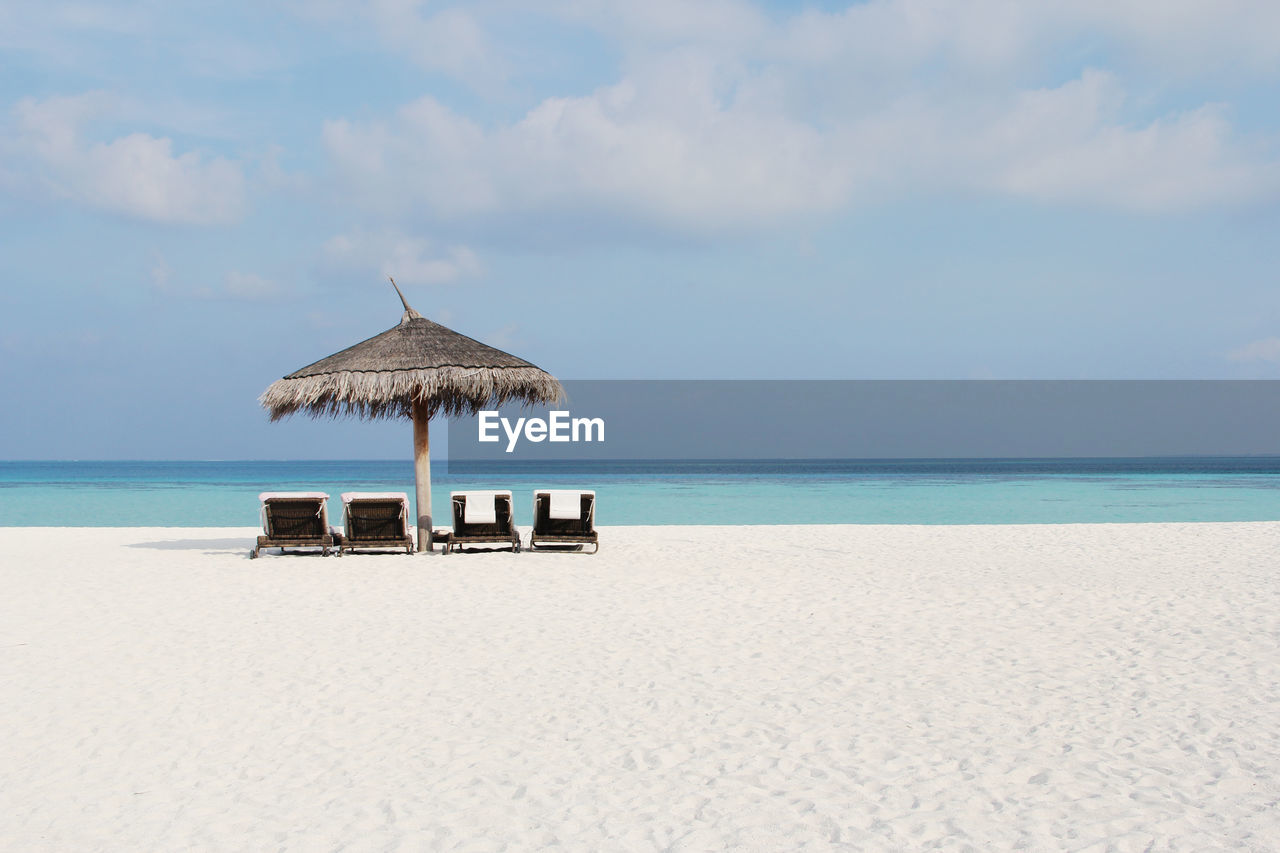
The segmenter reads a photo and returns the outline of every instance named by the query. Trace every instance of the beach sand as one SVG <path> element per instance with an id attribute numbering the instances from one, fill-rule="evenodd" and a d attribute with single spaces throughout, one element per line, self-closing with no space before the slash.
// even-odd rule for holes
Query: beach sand
<path id="1" fill-rule="evenodd" d="M 252 529 L 0 529 L 0 849 L 16 851 L 125 850 L 683 850 L 1280 850 L 1280 841 L 1280 523 L 1020 526 L 631 527 L 603 529 L 601 553 L 247 558 Z"/>

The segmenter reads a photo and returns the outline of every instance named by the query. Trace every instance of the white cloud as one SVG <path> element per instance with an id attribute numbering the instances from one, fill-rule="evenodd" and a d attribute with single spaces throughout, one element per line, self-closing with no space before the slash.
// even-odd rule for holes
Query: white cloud
<path id="1" fill-rule="evenodd" d="M 630 42 L 716 44 L 738 48 L 760 42 L 769 31 L 769 24 L 764 14 L 758 7 L 740 0 L 700 0 L 696 3 L 685 0 L 651 0 L 641 3 L 619 3 L 608 0 L 562 0 L 536 4 L 538 8 L 569 21 L 587 24 L 618 39 Z"/>
<path id="2" fill-rule="evenodd" d="M 349 33 L 369 30 L 384 44 L 421 68 L 448 74 L 475 88 L 492 87 L 505 78 L 507 72 L 502 59 L 502 51 L 490 41 L 483 26 L 472 11 L 456 7 L 430 11 L 422 0 L 301 0 L 291 4 L 296 14 L 307 19 L 340 27 Z"/>
<path id="3" fill-rule="evenodd" d="M 431 285 L 451 283 L 460 279 L 481 275 L 483 268 L 476 254 L 467 246 L 438 247 L 426 239 L 406 236 L 397 232 L 375 233 L 357 231 L 350 234 L 336 235 L 326 242 L 322 253 L 326 263 L 332 267 L 357 275 L 376 275 L 381 278 L 393 277 L 401 285 Z"/>
<path id="4" fill-rule="evenodd" d="M 635 221 L 690 233 L 760 227 L 779 220 L 906 192 L 977 192 L 1043 201 L 1155 211 L 1272 198 L 1280 191 L 1280 174 L 1274 149 L 1237 138 L 1224 107 L 1211 105 L 1136 122 L 1129 117 L 1129 98 L 1115 77 L 1093 70 L 1059 86 L 1025 91 L 1012 88 L 973 91 L 962 98 L 927 90 L 861 104 L 805 102 L 808 116 L 798 111 L 790 84 L 769 71 L 752 72 L 680 51 L 639 67 L 623 81 L 581 97 L 544 99 L 515 122 L 486 127 L 426 97 L 403 106 L 389 122 L 330 121 L 324 128 L 324 141 L 349 193 L 375 210 L 388 207 L 443 220 L 561 215 Z"/>
<path id="5" fill-rule="evenodd" d="M 267 188 L 281 192 L 295 194 L 303 192 L 311 188 L 313 182 L 311 176 L 302 171 L 286 169 L 282 162 L 288 153 L 281 145 L 270 145 L 258 159 L 257 179 Z"/>
<path id="6" fill-rule="evenodd" d="M 1228 68 L 1275 74 L 1280 68 L 1280 5 L 1270 0 L 1055 0 L 1059 17 L 1080 30 L 1090 29 L 1106 33 L 1145 60 L 1182 74 Z"/>
<path id="7" fill-rule="evenodd" d="M 276 281 L 255 273 L 236 271 L 228 271 L 217 285 L 190 282 L 185 276 L 177 275 L 163 255 L 155 251 L 148 271 L 154 290 L 163 294 L 201 300 L 226 300 L 256 302 L 271 301 L 287 294 L 289 289 Z"/>
<path id="8" fill-rule="evenodd" d="M 722 43 L 725 32 L 738 34 L 741 51 L 753 59 L 784 59 L 805 64 L 861 68 L 874 72 L 946 62 L 950 72 L 1026 68 L 1045 56 L 1059 55 L 1062 44 L 1101 50 L 1180 76 L 1220 70 L 1272 74 L 1280 70 L 1280 5 L 1270 0 L 1038 0 L 1034 4 L 1004 0 L 869 0 L 849 3 L 845 9 L 829 12 L 808 9 L 769 28 L 724 27 L 701 36 L 706 44 Z M 721 11 L 724 20 L 746 20 L 756 8 L 748 3 L 722 3 L 737 12 Z M 591 3 L 597 10 L 607 4 Z"/>
<path id="9" fill-rule="evenodd" d="M 1053 55 L 1062 44 L 1108 51 L 1180 76 L 1227 68 L 1251 74 L 1280 72 L 1280 5 L 1270 0 L 1038 0 L 1032 4 L 1000 0 L 864 0 L 830 12 L 809 8 L 792 15 L 767 15 L 761 5 L 743 0 L 706 0 L 696 3 L 668 0 L 623 4 L 600 0 L 547 0 L 522 5 L 593 29 L 626 45 L 629 52 L 691 43 L 709 52 L 729 52 L 742 61 L 782 61 L 830 69 L 859 70 L 884 83 L 886 71 L 945 65 L 948 73 L 1019 69 Z"/>
<path id="10" fill-rule="evenodd" d="M 1258 362 L 1275 363 L 1280 363 L 1280 337 L 1271 337 L 1251 342 L 1228 353 L 1227 357 L 1230 361 L 1242 363 L 1254 363 Z"/>
<path id="11" fill-rule="evenodd" d="M 390 203 L 442 217 L 568 212 L 674 224 L 695 230 L 716 230 L 788 214 L 835 207 L 848 195 L 849 171 L 828 137 L 810 125 L 746 104 L 726 103 L 703 75 L 670 68 L 659 80 L 627 81 L 578 98 L 548 98 L 514 123 L 488 130 L 427 97 L 407 105 L 388 123 L 359 124 L 343 120 L 326 123 L 324 140 L 350 191 L 364 195 L 371 206 Z"/>
<path id="12" fill-rule="evenodd" d="M 931 62 L 969 68 L 990 69 L 1021 60 L 1036 41 L 1038 26 L 1052 22 L 1051 5 L 1010 3 L 999 0 L 967 0 L 960 2 L 905 0 L 873 0 L 836 12 L 808 10 L 786 21 L 753 49 L 762 56 L 811 65 L 830 65 L 874 71 L 897 71 Z"/>
<path id="13" fill-rule="evenodd" d="M 1138 128 L 1087 121 L 1065 129 L 1072 136 L 1060 137 L 1056 144 L 1048 143 L 1012 153 L 1013 161 L 1000 171 L 999 181 L 1010 193 L 1053 200 L 1095 202 L 1137 209 L 1161 210 L 1224 202 L 1237 202 L 1276 191 L 1276 166 L 1240 154 L 1248 154 L 1232 144 L 1230 127 L 1219 107 L 1207 106 L 1190 112 L 1171 116 Z"/>
<path id="14" fill-rule="evenodd" d="M 579 75 L 618 63 L 603 85 L 564 96 L 531 98 L 512 118 L 513 91 L 483 105 L 485 116 L 426 96 L 381 119 L 335 116 L 323 129 L 324 142 L 345 194 L 372 210 L 421 224 L 626 223 L 687 234 L 750 229 L 903 194 L 973 192 L 1046 202 L 1160 211 L 1273 199 L 1280 188 L 1275 140 L 1246 137 L 1236 128 L 1236 108 L 1213 95 L 1215 77 L 1197 81 L 1197 97 L 1141 89 L 1143 79 L 1175 79 L 1224 70 L 1269 82 L 1280 69 L 1280 4 L 1267 0 L 864 0 L 838 10 L 789 12 L 742 0 L 657 0 L 641 4 L 564 0 L 439 4 L 413 0 L 291 0 L 294 13 L 483 91 L 509 79 L 531 88 L 548 84 L 532 64 L 593 29 L 606 60 Z M 93 94 L 22 102 L 15 108 L 0 183 L 25 185 L 87 205 L 160 222 L 221 223 L 241 218 L 248 184 L 244 162 L 193 150 L 183 140 L 235 125 L 235 115 L 195 115 L 145 127 L 116 100 Z M 119 39 L 181 34 L 185 61 L 219 65 L 230 55 L 241 74 L 265 73 L 289 62 L 296 49 L 285 43 L 265 53 L 216 28 L 195 38 L 160 5 L 117 17 L 102 3 L 21 3 L 0 20 L 20 27 L 19 40 L 112 32 Z M 310 190 L 306 176 L 281 170 L 281 152 L 259 139 L 247 148 L 267 152 L 251 182 L 265 192 Z M 467 261 L 420 249 L 421 280 L 438 280 Z M 552 35 L 516 42 L 524 21 L 540 22 Z M 1082 57 L 1123 72 L 1069 70 Z M 410 249 L 396 263 L 416 268 Z"/>
<path id="15" fill-rule="evenodd" d="M 187 74 L 220 80 L 258 78 L 284 69 L 290 61 L 296 61 L 298 41 L 267 28 L 245 25 L 246 20 L 270 14 L 272 4 L 256 4 L 254 9 L 235 12 L 233 3 L 194 8 L 186 4 L 107 0 L 6 0 L 0 6 L 0 47 L 39 57 L 66 78 L 77 72 L 88 79 L 119 80 L 121 68 L 120 54 L 143 44 L 147 57 L 168 76 Z"/>
<path id="16" fill-rule="evenodd" d="M 245 190 L 241 166 L 221 157 L 209 157 L 194 151 L 174 154 L 172 140 L 135 131 L 106 141 L 85 139 L 85 127 L 97 120 L 117 117 L 119 102 L 99 92 L 74 96 L 21 100 L 13 110 L 15 131 L 6 146 L 11 155 L 27 165 L 29 178 L 47 193 L 97 208 L 157 222 L 208 224 L 235 222 L 242 214 Z"/>
<path id="17" fill-rule="evenodd" d="M 1211 105 L 1141 123 L 1125 121 L 1126 94 L 1110 74 L 1091 70 L 1058 87 L 1021 92 L 1002 98 L 974 98 L 960 105 L 932 101 L 906 102 L 868 120 L 854 133 L 875 156 L 887 178 L 926 189 L 960 188 L 1048 202 L 1063 202 L 1136 210 L 1161 211 L 1274 197 L 1280 189 L 1280 173 L 1274 153 L 1236 139 L 1222 107 Z"/>

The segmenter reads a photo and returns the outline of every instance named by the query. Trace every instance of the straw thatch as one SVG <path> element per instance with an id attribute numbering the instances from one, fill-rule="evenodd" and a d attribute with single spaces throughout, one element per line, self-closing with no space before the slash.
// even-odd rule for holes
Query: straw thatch
<path id="1" fill-rule="evenodd" d="M 301 411 L 314 416 L 354 415 L 366 419 L 411 417 L 414 402 L 426 404 L 432 414 L 457 415 L 492 408 L 511 401 L 554 404 L 564 399 L 564 389 L 554 377 L 528 362 L 425 319 L 405 303 L 405 312 L 398 326 L 290 374 L 272 384 L 259 398 L 273 421 Z"/>

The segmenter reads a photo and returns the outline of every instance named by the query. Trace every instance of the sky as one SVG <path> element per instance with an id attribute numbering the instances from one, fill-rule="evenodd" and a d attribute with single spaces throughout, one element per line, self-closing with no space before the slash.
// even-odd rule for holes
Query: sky
<path id="1" fill-rule="evenodd" d="M 386 278 L 392 274 L 421 314 L 534 362 L 563 379 L 1280 378 L 1280 5 L 1270 0 L 886 0 L 850 4 L 673 0 L 623 4 L 578 0 L 429 3 L 407 0 L 181 3 L 5 0 L 0 22 L 0 459 L 392 458 L 409 453 L 407 424 L 269 422 L 255 400 L 275 378 L 395 325 L 402 309 Z"/>

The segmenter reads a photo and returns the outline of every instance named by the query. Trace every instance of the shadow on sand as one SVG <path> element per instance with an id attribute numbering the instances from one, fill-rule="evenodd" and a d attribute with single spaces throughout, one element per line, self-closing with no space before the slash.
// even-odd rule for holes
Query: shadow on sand
<path id="1" fill-rule="evenodd" d="M 148 542 L 130 543 L 127 547 L 134 548 L 160 550 L 187 551 L 201 551 L 208 554 L 243 553 L 246 557 L 254 544 L 254 540 L 244 537 L 237 538 L 201 539 L 180 539 Z"/>

